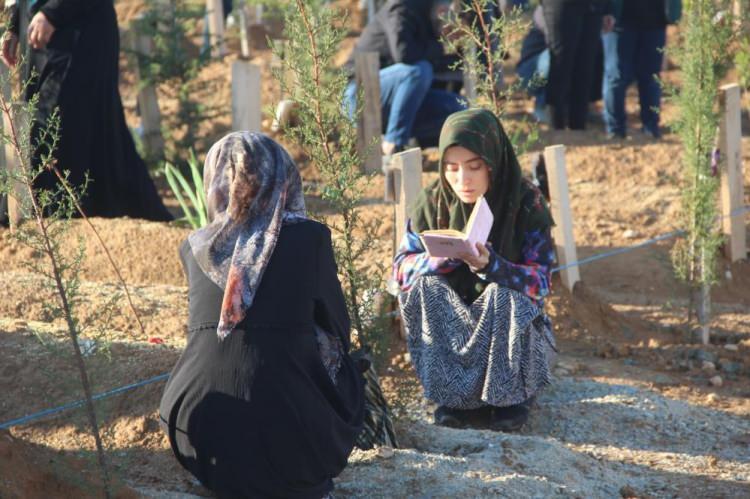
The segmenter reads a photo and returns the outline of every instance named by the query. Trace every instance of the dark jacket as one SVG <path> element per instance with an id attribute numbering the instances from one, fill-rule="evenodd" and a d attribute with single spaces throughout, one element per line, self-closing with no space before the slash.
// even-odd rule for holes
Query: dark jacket
<path id="1" fill-rule="evenodd" d="M 666 26 L 668 24 L 674 24 L 678 22 L 682 14 L 682 0 L 613 0 L 613 14 L 616 18 L 619 24 L 628 27 L 643 29 L 653 29 Z"/>
<path id="2" fill-rule="evenodd" d="M 540 3 L 543 7 L 548 4 L 575 3 L 582 3 L 589 4 L 590 11 L 598 14 L 607 15 L 613 14 L 614 10 L 614 0 L 540 0 Z"/>
<path id="3" fill-rule="evenodd" d="M 319 499 L 332 490 L 332 479 L 342 471 L 361 428 L 363 417 L 363 379 L 348 355 L 344 357 L 334 385 L 322 363 L 313 327 L 315 323 L 338 337 L 347 352 L 349 348 L 349 321 L 334 262 L 329 230 L 318 222 L 306 221 L 282 227 L 276 247 L 246 317 L 228 337 L 220 342 L 216 333 L 223 291 L 206 277 L 198 265 L 186 240 L 179 250 L 189 282 L 189 313 L 188 344 L 172 372 L 160 404 L 161 419 L 177 459 L 206 486 L 224 497 L 278 497 Z"/>
<path id="4" fill-rule="evenodd" d="M 456 61 L 456 57 L 446 55 L 438 34 L 434 33 L 430 20 L 430 13 L 434 0 L 388 0 L 377 12 L 375 17 L 367 25 L 355 46 L 352 55 L 345 65 L 349 72 L 353 74 L 355 52 L 377 52 L 380 56 L 380 67 L 384 68 L 397 63 L 413 64 L 422 60 L 432 63 L 434 71 L 446 71 Z"/>

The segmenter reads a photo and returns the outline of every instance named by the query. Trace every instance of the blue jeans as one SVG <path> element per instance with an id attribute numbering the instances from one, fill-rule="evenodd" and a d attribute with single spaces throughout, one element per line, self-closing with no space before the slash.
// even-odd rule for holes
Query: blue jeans
<path id="1" fill-rule="evenodd" d="M 420 61 L 412 65 L 398 63 L 381 69 L 379 73 L 380 81 L 381 103 L 385 140 L 399 147 L 407 146 L 410 138 L 415 137 L 423 148 L 437 145 L 443 123 L 450 114 L 465 109 L 466 105 L 456 93 L 431 88 L 433 77 L 433 69 L 431 64 L 425 61 Z M 356 107 L 357 87 L 353 80 L 348 86 L 345 93 L 345 104 L 352 116 Z"/>
<path id="2" fill-rule="evenodd" d="M 544 109 L 546 102 L 546 88 L 550 65 L 550 51 L 547 49 L 537 55 L 529 58 L 519 64 L 516 70 L 522 87 L 527 91 L 529 95 L 535 98 L 535 110 L 539 111 Z"/>
<path id="3" fill-rule="evenodd" d="M 622 28 L 610 33 L 602 35 L 605 63 L 603 86 L 604 110 L 604 119 L 607 132 L 622 135 L 626 134 L 625 97 L 627 88 L 633 81 L 637 80 L 640 104 L 640 115 L 643 128 L 655 135 L 659 136 L 659 114 L 661 94 L 661 88 L 657 78 L 661 69 L 663 57 L 662 50 L 666 41 L 666 32 L 665 28 L 652 30 L 638 30 Z"/>

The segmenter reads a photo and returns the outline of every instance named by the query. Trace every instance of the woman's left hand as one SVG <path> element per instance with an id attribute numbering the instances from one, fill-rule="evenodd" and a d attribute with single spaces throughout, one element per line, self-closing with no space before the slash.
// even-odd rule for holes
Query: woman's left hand
<path id="1" fill-rule="evenodd" d="M 44 49 L 49 42 L 55 30 L 55 28 L 49 21 L 42 11 L 36 13 L 29 24 L 27 32 L 28 34 L 28 41 L 32 48 L 39 50 Z"/>
<path id="2" fill-rule="evenodd" d="M 476 247 L 479 253 L 478 257 L 468 253 L 464 253 L 459 256 L 469 267 L 472 272 L 477 273 L 484 269 L 489 264 L 489 251 L 485 245 L 481 243 L 476 243 Z"/>

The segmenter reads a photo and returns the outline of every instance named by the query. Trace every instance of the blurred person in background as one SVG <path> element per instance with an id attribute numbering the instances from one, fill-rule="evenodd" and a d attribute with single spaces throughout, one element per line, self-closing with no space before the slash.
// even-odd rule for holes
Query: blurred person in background
<path id="1" fill-rule="evenodd" d="M 614 28 L 613 6 L 610 0 L 541 0 L 545 23 L 547 27 L 547 41 L 550 52 L 550 66 L 546 97 L 550 110 L 550 121 L 554 129 L 584 130 L 586 126 L 588 115 L 589 102 L 596 69 L 596 59 L 601 32 L 609 33 Z"/>
<path id="2" fill-rule="evenodd" d="M 172 220 L 171 216 L 164 206 L 149 175 L 146 165 L 137 153 L 134 141 L 126 124 L 118 86 L 120 49 L 118 24 L 112 0 L 36 0 L 22 3 L 29 9 L 24 13 L 30 20 L 26 33 L 19 33 L 20 13 L 18 3 L 8 7 L 11 18 L 10 30 L 2 38 L 2 60 L 9 67 L 14 67 L 19 59 L 19 36 L 28 39 L 28 52 L 21 55 L 26 59 L 25 73 L 20 77 L 29 82 L 24 98 L 28 100 L 36 94 L 39 98 L 31 133 L 32 143 L 37 143 L 55 110 L 59 111 L 60 135 L 54 154 L 59 171 L 69 171 L 68 181 L 75 187 L 83 186 L 88 178 L 89 183 L 81 201 L 84 212 L 89 216 L 116 217 L 125 216 L 161 221 Z M 43 171 L 35 180 L 36 189 L 54 189 L 58 181 L 53 172 Z M 43 150 L 33 150 L 32 164 L 38 167 Z"/>
<path id="3" fill-rule="evenodd" d="M 624 138 L 627 133 L 625 105 L 626 90 L 633 81 L 637 81 L 640 107 L 641 131 L 654 139 L 661 138 L 660 121 L 661 85 L 658 79 L 663 63 L 663 52 L 666 42 L 666 26 L 677 21 L 681 13 L 681 0 L 614 0 L 615 30 L 602 35 L 605 52 L 605 74 L 603 83 L 604 109 L 603 115 L 607 133 L 610 138 Z"/>
<path id="4" fill-rule="evenodd" d="M 457 59 L 446 54 L 440 39 L 447 29 L 443 18 L 454 14 L 454 2 L 450 0 L 388 0 L 368 23 L 357 43 L 349 60 L 346 64 L 352 78 L 346 90 L 345 104 L 352 114 L 356 108 L 357 88 L 354 78 L 354 55 L 358 52 L 375 52 L 379 54 L 380 64 L 380 85 L 384 135 L 381 151 L 385 157 L 405 149 L 411 138 L 416 138 L 421 147 L 436 146 L 441 128 L 447 116 L 466 107 L 457 93 L 433 87 L 434 73 L 442 71 L 447 71 Z"/>

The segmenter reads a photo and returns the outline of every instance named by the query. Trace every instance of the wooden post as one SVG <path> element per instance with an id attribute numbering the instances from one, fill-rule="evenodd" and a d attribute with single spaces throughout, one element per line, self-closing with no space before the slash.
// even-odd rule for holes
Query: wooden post
<path id="1" fill-rule="evenodd" d="M 260 132 L 261 128 L 261 91 L 260 68 L 246 61 L 238 60 L 232 64 L 232 126 L 233 130 Z"/>
<path id="2" fill-rule="evenodd" d="M 137 104 L 141 120 L 143 145 L 148 159 L 163 158 L 164 152 L 164 141 L 161 129 L 161 117 L 155 85 L 148 84 L 140 88 L 137 97 Z M 151 38 L 146 34 L 140 33 L 134 29 L 128 34 L 130 44 L 136 55 L 135 62 L 135 71 L 137 80 L 141 79 L 139 55 L 147 57 L 151 55 L 153 47 Z M 142 18 L 134 20 L 133 25 L 144 22 Z"/>
<path id="3" fill-rule="evenodd" d="M 721 168 L 721 195 L 722 229 L 728 240 L 725 249 L 726 256 L 733 262 L 747 258 L 746 231 L 744 216 L 737 211 L 743 206 L 744 182 L 741 147 L 741 90 L 738 84 L 730 84 L 721 87 L 721 96 L 723 111 L 720 128 L 720 149 L 726 159 Z"/>
<path id="4" fill-rule="evenodd" d="M 226 53 L 226 46 L 224 34 L 224 16 L 222 0 L 206 0 L 207 12 L 207 18 L 209 37 L 211 48 L 211 53 L 212 57 L 223 57 Z"/>
<path id="5" fill-rule="evenodd" d="M 558 263 L 561 267 L 578 261 L 573 231 L 573 219 L 570 207 L 567 174 L 565 160 L 565 147 L 561 145 L 555 145 L 545 148 L 544 155 L 549 181 L 552 215 L 556 224 L 553 229 L 553 236 L 556 248 Z M 560 271 L 563 285 L 572 291 L 576 282 L 580 280 L 579 268 L 575 266 Z"/>
<path id="6" fill-rule="evenodd" d="M 20 180 L 12 181 L 12 190 L 7 197 L 5 201 L 11 230 L 14 230 L 22 222 L 23 216 L 23 206 L 28 198 L 27 192 Z M 2 152 L 2 164 L 0 164 L 0 168 L 5 169 L 10 176 L 19 175 L 18 171 L 21 166 L 20 161 L 13 146 L 6 142 L 0 149 Z M 11 86 L 12 82 L 9 79 L 9 71 L 5 66 L 0 64 L 0 70 L 3 83 L 1 91 L 6 102 L 12 103 L 12 91 Z M 28 133 L 28 128 L 26 123 L 21 123 L 17 105 L 12 106 L 17 133 Z M 2 120 L 2 128 L 5 133 L 10 133 L 10 124 L 9 117 L 3 113 Z"/>
<path id="7" fill-rule="evenodd" d="M 382 124 L 379 77 L 379 55 L 375 52 L 356 52 L 355 57 L 355 76 L 359 92 L 363 98 L 361 113 L 358 118 L 357 133 L 357 149 L 363 161 L 363 168 L 366 173 L 380 171 L 382 167 Z"/>
<path id="8" fill-rule="evenodd" d="M 240 34 L 240 39 L 241 57 L 244 59 L 250 59 L 250 36 L 248 27 L 249 23 L 246 8 L 244 5 L 237 9 Z"/>
<path id="9" fill-rule="evenodd" d="M 422 187 L 422 156 L 420 148 L 413 148 L 393 155 L 393 169 L 396 198 L 396 215 L 395 224 L 396 246 L 399 245 L 405 233 L 406 223 L 409 216 L 409 209 L 416 199 Z"/>

